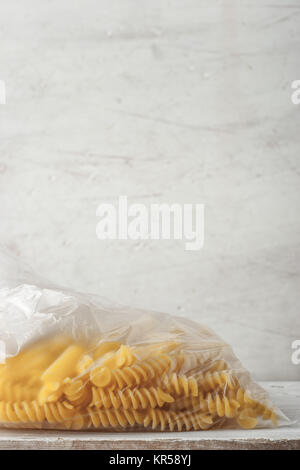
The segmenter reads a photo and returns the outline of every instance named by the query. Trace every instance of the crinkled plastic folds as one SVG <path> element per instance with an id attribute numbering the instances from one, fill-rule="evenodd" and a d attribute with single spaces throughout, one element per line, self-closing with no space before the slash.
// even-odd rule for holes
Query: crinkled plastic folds
<path id="1" fill-rule="evenodd" d="M 227 344 L 209 329 L 187 319 L 166 314 L 113 306 L 101 298 L 74 292 L 54 286 L 34 276 L 28 267 L 18 266 L 13 258 L 2 252 L 0 270 L 0 426 L 5 427 L 79 430 L 124 431 L 185 431 L 227 428 L 241 428 L 276 427 L 290 422 L 270 400 L 265 390 L 255 383 Z"/>

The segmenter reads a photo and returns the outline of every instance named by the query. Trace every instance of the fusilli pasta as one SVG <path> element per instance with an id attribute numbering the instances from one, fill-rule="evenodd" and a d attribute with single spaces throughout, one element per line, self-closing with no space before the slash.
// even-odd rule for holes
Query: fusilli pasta
<path id="1" fill-rule="evenodd" d="M 239 426 L 248 429 L 258 426 L 261 420 L 268 420 L 277 425 L 277 416 L 273 409 L 258 401 L 253 399 L 250 393 L 242 388 L 238 377 L 226 362 L 219 357 L 214 346 L 203 352 L 185 351 L 180 342 L 170 342 L 130 346 L 117 341 L 100 341 L 93 347 L 73 342 L 66 338 L 49 339 L 30 346 L 0 366 L 0 421 L 14 425 L 24 425 L 32 427 L 52 427 L 60 429 L 118 429 L 137 427 L 146 429 L 175 431 L 208 429 L 215 426 L 222 426 L 234 420 Z"/>
<path id="2" fill-rule="evenodd" d="M 146 427 L 151 426 L 153 430 L 159 427 L 161 431 L 168 429 L 171 431 L 179 430 L 177 431 L 187 430 L 191 430 L 208 429 L 213 423 L 212 417 L 207 414 L 200 412 L 196 413 L 182 412 L 177 413 L 173 411 L 170 411 L 158 409 L 151 409 L 148 410 L 144 420 L 144 426 Z"/>
<path id="3" fill-rule="evenodd" d="M 125 409 L 133 408 L 137 410 L 149 407 L 153 408 L 157 407 L 161 407 L 166 403 L 170 403 L 174 402 L 174 398 L 169 394 L 159 388 L 151 386 L 152 387 L 143 387 L 139 388 L 122 390 L 118 389 L 113 391 L 105 391 L 102 389 L 92 388 L 93 397 L 91 405 L 100 408 L 120 408 L 121 406 Z"/>

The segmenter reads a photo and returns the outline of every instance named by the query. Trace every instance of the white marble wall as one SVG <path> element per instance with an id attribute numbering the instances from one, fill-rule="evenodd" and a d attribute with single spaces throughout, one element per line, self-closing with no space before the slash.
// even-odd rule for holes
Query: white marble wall
<path id="1" fill-rule="evenodd" d="M 124 303 L 186 315 L 207 323 L 232 344 L 240 357 L 258 379 L 300 379 L 300 367 L 291 364 L 291 342 L 300 338 L 299 208 L 300 198 L 300 107 L 291 103 L 291 81 L 300 78 L 300 3 L 295 0 L 223 0 L 44 0 L 10 1 L 0 3 L 0 78 L 6 82 L 7 104 L 0 106 L 0 194 L 1 240 L 18 255 L 25 256 L 42 273 L 55 280 L 83 290 L 95 291 Z M 101 202 L 114 202 L 120 194 L 127 194 L 131 202 L 198 202 L 206 204 L 205 246 L 201 252 L 187 252 L 179 241 L 98 241 L 95 234 L 97 205 Z"/>

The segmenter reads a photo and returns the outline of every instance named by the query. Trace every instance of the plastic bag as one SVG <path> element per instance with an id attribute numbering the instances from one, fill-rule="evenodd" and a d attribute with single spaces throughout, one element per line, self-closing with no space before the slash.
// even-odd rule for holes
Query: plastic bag
<path id="1" fill-rule="evenodd" d="M 270 401 L 266 392 L 253 381 L 227 344 L 207 328 L 189 320 L 165 314 L 112 306 L 103 299 L 58 288 L 34 276 L 28 268 L 16 266 L 15 260 L 5 254 L 0 265 L 0 425 L 5 427 L 118 431 L 123 430 L 144 430 L 178 431 L 233 427 L 247 428 L 268 427 L 287 424 L 289 420 Z"/>

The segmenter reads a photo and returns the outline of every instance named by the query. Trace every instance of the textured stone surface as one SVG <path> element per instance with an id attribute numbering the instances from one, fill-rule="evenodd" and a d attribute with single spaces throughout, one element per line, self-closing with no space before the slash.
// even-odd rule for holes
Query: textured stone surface
<path id="1" fill-rule="evenodd" d="M 300 225 L 299 206 L 299 139 L 300 107 L 291 103 L 291 82 L 299 78 L 299 40 L 300 12 L 298 2 L 266 1 L 227 1 L 171 0 L 167 2 L 139 0 L 62 0 L 21 2 L 11 0 L 0 4 L 0 78 L 6 82 L 7 104 L 0 106 L 0 194 L 1 240 L 18 255 L 24 256 L 43 274 L 56 281 L 78 288 L 95 292 L 127 304 L 171 312 L 205 322 L 230 342 L 241 359 L 262 380 L 293 380 L 300 378 L 300 367 L 291 363 L 291 342 L 300 337 L 299 240 Z M 97 205 L 102 202 L 115 202 L 120 194 L 128 195 L 130 202 L 197 202 L 206 204 L 205 246 L 201 252 L 185 252 L 183 243 L 172 241 L 98 241 L 95 234 Z"/>

